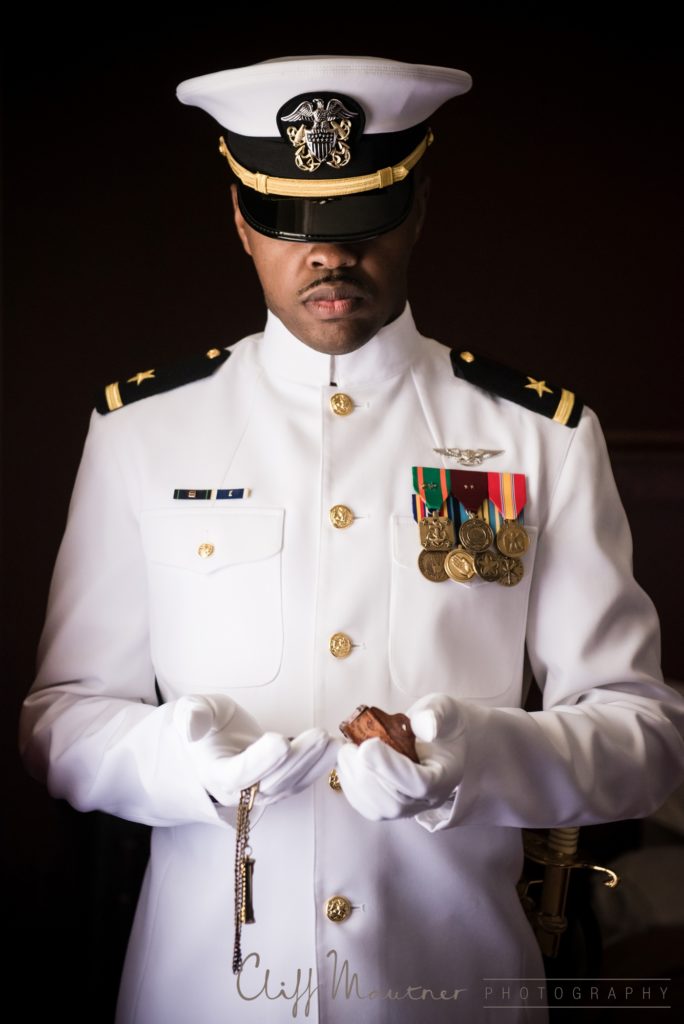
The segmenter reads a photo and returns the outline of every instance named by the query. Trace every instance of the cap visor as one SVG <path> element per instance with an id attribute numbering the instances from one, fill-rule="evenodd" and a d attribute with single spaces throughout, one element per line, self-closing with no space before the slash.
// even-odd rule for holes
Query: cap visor
<path id="1" fill-rule="evenodd" d="M 320 199 L 291 198 L 263 195 L 241 184 L 238 188 L 240 210 L 248 224 L 260 233 L 290 241 L 321 241 L 325 242 L 365 240 L 392 230 L 405 220 L 411 208 L 413 196 L 413 174 L 386 189 L 378 189 L 355 195 Z"/>

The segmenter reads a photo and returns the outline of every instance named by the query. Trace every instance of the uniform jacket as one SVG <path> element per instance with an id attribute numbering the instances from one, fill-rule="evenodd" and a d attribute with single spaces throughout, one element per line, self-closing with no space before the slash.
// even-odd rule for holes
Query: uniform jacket
<path id="1" fill-rule="evenodd" d="M 632 577 L 630 536 L 595 415 L 586 409 L 574 430 L 454 377 L 447 348 L 418 334 L 408 308 L 357 352 L 333 358 L 306 347 L 269 314 L 265 332 L 242 340 L 213 375 L 102 416 L 94 412 L 51 591 L 38 677 L 23 710 L 22 741 L 28 768 L 79 810 L 97 809 L 154 826 L 151 855 L 129 948 L 118 1009 L 120 1024 L 261 1024 L 303 1018 L 327 1023 L 489 1021 L 484 979 L 542 977 L 542 961 L 514 890 L 522 865 L 520 828 L 591 823 L 644 815 L 660 803 L 682 775 L 681 702 L 660 678 L 658 622 L 653 607 Z M 338 725 L 361 702 L 403 712 L 421 695 L 443 691 L 464 702 L 465 777 L 448 803 L 413 820 L 367 822 L 322 778 L 308 790 L 267 808 L 253 825 L 256 923 L 243 929 L 244 966 L 239 991 L 231 971 L 234 833 L 229 812 L 211 803 L 170 720 L 175 698 L 190 693 L 228 692 L 267 729 L 293 736 L 316 723 L 338 736 Z M 418 573 L 419 535 L 411 511 L 411 466 L 455 466 L 433 450 L 453 446 L 504 450 L 482 468 L 527 474 L 525 526 L 532 539 L 521 584 L 508 588 L 480 581 L 434 584 Z M 174 501 L 174 489 L 250 488 L 242 500 Z M 544 693 L 544 710 L 532 714 L 520 709 L 526 660 Z M 349 898 L 354 912 L 342 924 L 328 921 L 322 906 L 335 893 Z M 356 516 L 350 529 L 334 529 L 328 511 L 341 502 Z M 355 645 L 346 659 L 332 657 L 328 638 L 339 630 Z M 335 415 L 329 399 L 341 391 L 354 401 L 351 415 Z M 211 558 L 197 555 L 204 542 L 215 546 Z M 506 1020 L 528 1020 L 523 1008 Z M 165 703 L 158 707 L 155 676 Z"/>

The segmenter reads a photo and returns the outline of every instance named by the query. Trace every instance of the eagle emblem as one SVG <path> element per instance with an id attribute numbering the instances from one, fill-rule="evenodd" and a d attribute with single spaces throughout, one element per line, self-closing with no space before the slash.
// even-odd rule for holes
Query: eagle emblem
<path id="1" fill-rule="evenodd" d="M 299 103 L 297 107 L 288 114 L 281 114 L 281 121 L 290 123 L 286 134 L 295 149 L 295 163 L 300 170 L 310 172 L 317 170 L 324 163 L 336 169 L 344 167 L 351 158 L 351 151 L 347 141 L 350 135 L 352 126 L 351 121 L 358 114 L 347 109 L 339 98 L 331 98 L 325 104 L 322 98 L 313 98 Z"/>

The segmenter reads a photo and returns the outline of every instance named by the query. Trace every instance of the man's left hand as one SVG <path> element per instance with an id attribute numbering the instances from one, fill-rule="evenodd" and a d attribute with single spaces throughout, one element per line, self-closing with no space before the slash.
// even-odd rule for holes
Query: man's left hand
<path id="1" fill-rule="evenodd" d="M 383 820 L 414 816 L 425 810 L 442 805 L 452 796 L 462 778 L 465 759 L 464 724 L 458 702 L 445 694 L 432 694 L 418 700 L 407 712 L 416 740 L 416 748 L 421 763 L 415 763 L 377 738 L 366 740 L 359 746 L 350 743 L 343 746 L 338 755 L 338 773 L 343 792 L 351 805 L 362 815 L 370 820 Z"/>

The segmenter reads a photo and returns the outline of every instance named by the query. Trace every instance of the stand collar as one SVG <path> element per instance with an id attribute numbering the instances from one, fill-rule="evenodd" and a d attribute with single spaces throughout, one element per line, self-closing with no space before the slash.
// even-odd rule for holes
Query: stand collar
<path id="1" fill-rule="evenodd" d="M 340 388 L 389 378 L 402 372 L 417 356 L 420 337 L 415 325 L 408 302 L 401 315 L 382 329 L 364 345 L 356 351 L 342 355 L 332 356 L 312 349 L 289 332 L 282 322 L 269 311 L 264 333 L 257 343 L 259 361 L 267 373 L 295 382 L 323 387 L 333 382 Z"/>

